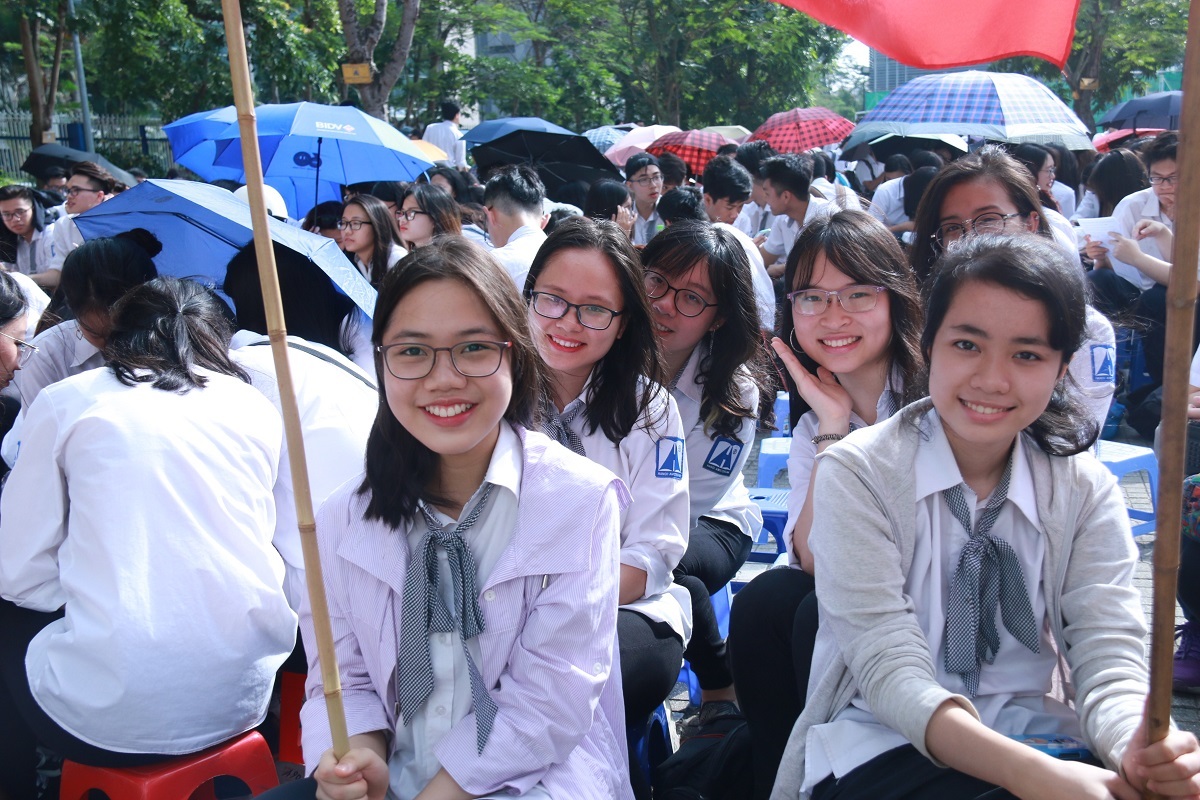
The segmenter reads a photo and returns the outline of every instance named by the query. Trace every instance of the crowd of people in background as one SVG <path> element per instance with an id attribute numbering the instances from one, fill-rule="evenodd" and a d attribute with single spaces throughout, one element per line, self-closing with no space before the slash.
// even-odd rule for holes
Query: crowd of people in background
<path id="1" fill-rule="evenodd" d="M 471 169 L 453 102 L 423 133 L 448 159 L 414 181 L 355 184 L 296 219 L 270 190 L 269 213 L 335 243 L 379 296 L 370 318 L 305 257 L 275 245 L 315 505 L 352 750 L 333 756 L 278 409 L 280 402 L 252 245 L 226 264 L 222 295 L 156 269 L 161 243 L 143 229 L 85 242 L 73 218 L 127 189 L 91 161 L 45 175 L 39 187 L 0 186 L 0 391 L 5 479 L 0 512 L 0 798 L 35 798 L 58 757 L 111 767 L 155 763 L 222 742 L 262 722 L 279 668 L 309 672 L 302 727 L 308 778 L 278 788 L 270 797 L 413 797 L 650 798 L 653 790 L 626 733 L 644 729 L 689 662 L 702 694 L 685 738 L 745 720 L 751 778 L 743 796 L 829 799 L 1200 796 L 1200 745 L 1182 731 L 1150 746 L 1144 735 L 1144 622 L 1132 574 L 1136 557 L 1118 487 L 1088 451 L 1118 409 L 1150 402 L 1163 379 L 1165 288 L 1172 266 L 1178 135 L 1169 131 L 1097 157 L 1050 144 L 983 145 L 966 154 L 946 144 L 846 164 L 834 152 L 780 153 L 763 141 L 724 147 L 696 174 L 677 156 L 632 155 L 619 179 L 565 185 L 551 197 L 533 165 Z M 782 563 L 751 581 L 734 599 L 727 639 L 709 602 L 745 564 L 764 523 L 742 473 L 757 436 L 771 429 L 778 390 L 790 396 L 789 498 Z M 1187 616 L 1175 665 L 1176 688 L 1200 688 L 1200 545 L 1186 546 L 1179 590 Z M 1117 384 L 1117 336 L 1139 340 L 1148 378 L 1135 392 Z M 1089 755 L 1068 763 L 1025 744 L 1032 737 L 1076 738 Z M 1082 236 L 1073 220 L 1104 217 L 1112 233 Z M 1200 394 L 1200 351 L 1189 381 Z"/>

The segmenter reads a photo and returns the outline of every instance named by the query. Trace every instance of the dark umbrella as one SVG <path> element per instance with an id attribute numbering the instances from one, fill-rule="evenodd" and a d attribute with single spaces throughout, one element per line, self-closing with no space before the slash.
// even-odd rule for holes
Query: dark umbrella
<path id="1" fill-rule="evenodd" d="M 567 183 L 580 180 L 590 183 L 603 178 L 622 180 L 619 171 L 599 153 L 587 138 L 536 117 L 490 120 L 467 132 L 464 138 L 480 171 L 485 172 L 494 167 L 512 164 L 528 164 L 536 170 L 550 195 Z"/>
<path id="2" fill-rule="evenodd" d="M 73 164 L 88 161 L 96 163 L 108 171 L 117 180 L 130 187 L 138 183 L 132 174 L 114 165 L 104 157 L 98 154 L 78 150 L 55 143 L 41 145 L 32 151 L 20 168 L 40 179 L 47 167 L 60 167 L 69 171 Z"/>
<path id="3" fill-rule="evenodd" d="M 1181 90 L 1154 93 L 1126 101 L 1110 109 L 1099 121 L 1099 125 L 1110 128 L 1143 130 L 1152 128 L 1174 130 L 1179 129 L 1183 94 Z"/>

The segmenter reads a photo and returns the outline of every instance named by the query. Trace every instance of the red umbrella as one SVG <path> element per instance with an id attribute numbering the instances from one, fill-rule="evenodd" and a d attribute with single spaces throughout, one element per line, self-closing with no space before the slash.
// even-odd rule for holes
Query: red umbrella
<path id="1" fill-rule="evenodd" d="M 1142 137 L 1151 137 L 1163 132 L 1162 129 L 1122 129 L 1107 131 L 1094 137 L 1092 143 L 1098 152 L 1105 153 L 1116 147 L 1125 143 L 1127 139 Z"/>
<path id="2" fill-rule="evenodd" d="M 666 152 L 670 152 L 680 157 L 694 174 L 700 174 L 719 148 L 729 144 L 738 144 L 734 140 L 715 132 L 699 130 L 691 130 L 664 134 L 646 148 L 646 152 L 656 156 Z"/>
<path id="3" fill-rule="evenodd" d="M 855 126 L 853 122 L 823 107 L 797 108 L 774 114 L 755 130 L 747 141 L 765 140 L 780 152 L 803 152 L 839 142 L 849 135 Z"/>

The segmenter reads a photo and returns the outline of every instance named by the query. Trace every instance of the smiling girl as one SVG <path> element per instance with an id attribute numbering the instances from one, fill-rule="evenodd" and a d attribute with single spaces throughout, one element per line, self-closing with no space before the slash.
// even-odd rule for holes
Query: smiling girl
<path id="1" fill-rule="evenodd" d="M 504 270 L 473 243 L 452 235 L 416 251 L 382 286 L 373 320 L 380 390 L 379 410 L 367 444 L 365 477 L 336 490 L 317 515 L 321 550 L 352 749 L 338 761 L 331 749 L 319 668 L 312 657 L 303 720 L 304 754 L 312 779 L 283 787 L 270 797 L 306 797 L 375 798 L 578 797 L 613 800 L 629 797 L 619 676 L 609 672 L 615 656 L 619 518 L 629 495 L 610 473 L 530 430 L 542 392 L 542 371 L 521 302 Z M 316 652 L 310 617 L 304 608 L 300 622 L 310 656 Z"/>
<path id="2" fill-rule="evenodd" d="M 691 603 L 687 589 L 673 582 L 673 573 L 688 546 L 689 502 L 685 432 L 676 403 L 655 380 L 660 373 L 659 350 L 644 289 L 642 269 L 626 234 L 613 222 L 576 218 L 563 222 L 543 244 L 531 266 L 525 287 L 535 340 L 547 368 L 551 388 L 545 398 L 549 430 L 566 445 L 612 471 L 629 487 L 633 500 L 621 519 L 619 642 L 626 717 L 632 727 L 641 726 L 673 688 L 691 629 Z M 648 796 L 648 787 L 638 786 L 639 796 Z"/>
<path id="3" fill-rule="evenodd" d="M 1062 383 L 1072 354 L 1086 340 L 1084 276 L 1052 245 L 1037 236 L 974 236 L 949 252 L 933 271 L 921 344 L 928 364 L 929 398 L 909 406 L 886 422 L 852 434 L 820 457 L 812 537 L 821 620 L 807 704 L 790 739 L 772 797 L 853 800 L 1013 798 L 1138 798 L 1146 791 L 1193 798 L 1200 790 L 1200 753 L 1193 735 L 1173 730 L 1163 742 L 1147 746 L 1141 716 L 1147 688 L 1144 648 L 1145 625 L 1138 590 L 1132 584 L 1136 556 L 1122 497 L 1113 476 L 1086 451 L 1097 431 Z M 1079 737 L 1095 758 L 1061 761 L 1018 740 L 1027 737 Z"/>

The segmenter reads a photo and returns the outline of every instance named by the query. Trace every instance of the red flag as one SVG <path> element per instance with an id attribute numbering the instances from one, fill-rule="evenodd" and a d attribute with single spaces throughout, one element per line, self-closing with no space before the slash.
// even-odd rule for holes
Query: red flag
<path id="1" fill-rule="evenodd" d="M 935 69 L 976 64 L 1022 55 L 1041 57 L 1063 68 L 1070 54 L 1079 0 L 980 0 L 959 4 L 936 0 L 775 0 L 841 30 L 893 59 L 909 66 Z"/>

